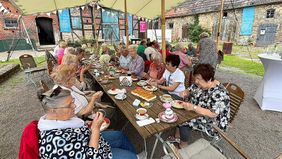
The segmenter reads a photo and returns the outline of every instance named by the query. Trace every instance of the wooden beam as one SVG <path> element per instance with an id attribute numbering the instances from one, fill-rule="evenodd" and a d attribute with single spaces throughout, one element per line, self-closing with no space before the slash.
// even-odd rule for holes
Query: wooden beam
<path id="1" fill-rule="evenodd" d="M 56 14 L 58 22 L 59 31 L 60 35 L 60 40 L 63 40 L 62 32 L 60 30 L 60 22 L 58 10 L 56 10 Z"/>
<path id="2" fill-rule="evenodd" d="M 163 61 L 165 64 L 166 54 L 166 43 L 165 32 L 166 28 L 165 21 L 165 0 L 161 0 L 161 21 L 162 37 L 162 55 Z"/>
<path id="3" fill-rule="evenodd" d="M 92 14 L 93 18 L 93 22 L 94 30 L 94 37 L 96 44 L 95 54 L 98 55 L 99 53 L 99 49 L 98 51 L 99 45 L 98 40 L 99 34 L 98 36 L 99 30 L 98 28 L 98 33 L 96 33 L 96 13 L 95 15 L 96 11 L 95 13 L 95 7 L 98 7 L 96 6 L 94 7 L 92 7 L 93 16 Z M 101 18 L 102 20 L 102 17 Z"/>
<path id="4" fill-rule="evenodd" d="M 128 32 L 128 22 L 127 7 L 127 0 L 124 0 L 124 4 L 125 16 L 125 27 L 126 41 L 126 48 L 128 48 L 129 41 Z"/>
<path id="5" fill-rule="evenodd" d="M 83 8 L 79 7 L 80 13 L 80 17 L 81 21 L 82 33 L 84 39 L 85 37 L 85 33 L 84 29 L 83 18 L 82 13 L 83 15 L 82 9 Z"/>
<path id="6" fill-rule="evenodd" d="M 93 39 L 95 39 L 95 24 L 94 20 L 95 22 L 94 15 L 94 7 L 89 5 L 90 10 L 91 14 L 90 12 L 91 16 L 92 23 L 91 26 L 92 24 L 92 29 Z"/>
<path id="7" fill-rule="evenodd" d="M 220 34 L 221 29 L 221 25 L 223 16 L 224 4 L 224 0 L 221 0 L 221 6 L 219 18 L 218 27 L 217 33 L 216 46 L 216 47 L 218 51 L 219 40 L 221 33 Z"/>

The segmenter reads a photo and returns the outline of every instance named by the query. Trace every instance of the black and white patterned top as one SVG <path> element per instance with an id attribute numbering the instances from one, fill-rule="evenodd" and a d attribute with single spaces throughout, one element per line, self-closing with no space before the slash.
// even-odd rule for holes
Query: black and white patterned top
<path id="1" fill-rule="evenodd" d="M 185 123 L 182 125 L 187 125 L 192 128 L 194 129 L 198 129 L 205 132 L 205 128 L 209 134 L 214 135 L 213 130 L 211 127 L 212 123 L 213 124 L 217 125 L 220 129 L 224 130 L 227 128 L 229 117 L 230 119 L 230 99 L 227 91 L 223 85 L 221 84 L 217 85 L 214 87 L 207 90 L 200 89 L 197 85 L 193 84 L 188 88 L 188 89 L 190 93 L 188 99 L 189 97 L 189 102 L 190 102 L 195 105 L 200 106 L 203 108 L 209 109 L 210 111 L 215 113 L 219 115 L 215 118 L 211 118 L 206 116 L 202 116 Z"/>
<path id="2" fill-rule="evenodd" d="M 56 129 L 54 129 L 40 132 L 39 147 L 39 152 L 40 158 L 45 159 L 69 159 L 73 158 L 78 159 L 111 159 L 112 157 L 111 148 L 109 144 L 100 136 L 98 150 L 92 147 L 88 147 L 89 143 L 91 132 L 86 126 L 78 128 Z"/>

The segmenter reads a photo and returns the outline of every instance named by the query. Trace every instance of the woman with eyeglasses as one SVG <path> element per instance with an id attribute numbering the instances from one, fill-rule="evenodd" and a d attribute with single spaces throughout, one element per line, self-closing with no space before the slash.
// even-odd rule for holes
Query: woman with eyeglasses
<path id="1" fill-rule="evenodd" d="M 116 131 L 110 131 L 100 132 L 101 125 L 104 121 L 104 117 L 101 112 L 97 112 L 90 128 L 86 126 L 83 120 L 75 116 L 75 109 L 74 100 L 71 95 L 70 91 L 58 87 L 42 94 L 39 93 L 39 98 L 46 114 L 39 119 L 38 128 L 40 132 L 39 139 L 39 157 L 48 159 L 55 158 L 91 158 L 95 159 L 99 158 L 104 159 L 111 159 L 109 158 L 120 159 L 129 158 L 136 159 L 136 152 L 134 147 L 126 136 L 122 132 Z"/>
<path id="2" fill-rule="evenodd" d="M 230 119 L 230 99 L 227 91 L 223 85 L 219 81 L 214 78 L 215 71 L 212 65 L 208 64 L 198 64 L 194 69 L 193 75 L 195 82 L 186 90 L 180 93 L 181 97 L 188 98 L 189 102 L 185 102 L 179 103 L 188 111 L 193 111 L 197 113 L 200 117 L 187 122 L 178 127 L 176 133 L 174 137 L 170 137 L 170 140 L 177 141 L 180 148 L 185 147 L 188 143 L 189 136 L 192 129 L 200 130 L 207 133 L 212 136 L 216 135 L 213 130 L 211 126 L 213 124 L 224 130 L 227 128 L 229 117 Z"/>
<path id="3" fill-rule="evenodd" d="M 185 90 L 185 86 L 184 84 L 185 78 L 184 74 L 178 67 L 180 63 L 180 59 L 178 55 L 168 55 L 170 56 L 166 57 L 166 69 L 162 76 L 162 78 L 158 80 L 156 79 L 152 79 L 150 80 L 150 84 L 156 86 L 162 90 L 167 91 L 168 91 L 169 95 L 170 93 L 174 99 L 181 99 L 180 96 L 180 92 L 184 91 Z"/>

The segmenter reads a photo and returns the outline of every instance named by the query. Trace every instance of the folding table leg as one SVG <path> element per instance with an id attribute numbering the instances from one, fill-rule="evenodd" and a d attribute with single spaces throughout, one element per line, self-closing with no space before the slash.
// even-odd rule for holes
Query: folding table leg
<path id="1" fill-rule="evenodd" d="M 144 143 L 144 149 L 146 156 L 145 154 L 146 158 L 147 159 L 148 155 L 147 147 L 146 143 L 146 139 L 144 138 L 143 137 Z"/>
<path id="2" fill-rule="evenodd" d="M 154 155 L 155 151 L 157 145 L 159 140 L 162 141 L 161 136 L 162 132 L 160 132 L 160 133 L 155 135 L 156 137 L 153 149 L 151 153 L 150 159 L 152 159 Z"/>

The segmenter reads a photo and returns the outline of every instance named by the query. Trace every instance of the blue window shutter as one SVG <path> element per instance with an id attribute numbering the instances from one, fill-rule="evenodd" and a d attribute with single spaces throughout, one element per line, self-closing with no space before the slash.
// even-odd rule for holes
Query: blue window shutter
<path id="1" fill-rule="evenodd" d="M 243 8 L 242 20 L 241 24 L 240 35 L 251 35 L 252 33 L 253 22 L 254 22 L 255 7 L 246 7 L 248 8 Z"/>

